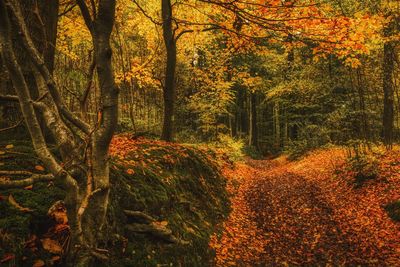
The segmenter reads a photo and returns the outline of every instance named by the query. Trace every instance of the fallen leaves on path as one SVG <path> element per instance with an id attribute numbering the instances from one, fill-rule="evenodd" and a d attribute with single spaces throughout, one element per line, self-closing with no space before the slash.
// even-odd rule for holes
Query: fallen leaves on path
<path id="1" fill-rule="evenodd" d="M 384 209 L 385 205 L 400 198 L 400 163 L 400 152 L 388 152 L 379 159 L 381 172 L 378 178 L 368 182 L 359 188 L 354 186 L 354 178 L 347 172 L 337 175 L 337 171 L 345 167 L 345 152 L 339 149 L 319 150 L 299 161 L 290 162 L 283 159 L 268 161 L 258 161 L 250 160 L 245 164 L 236 164 L 235 168 L 224 172 L 230 181 L 228 189 L 232 194 L 232 213 L 223 226 L 224 230 L 221 236 L 214 236 L 210 244 L 216 250 L 216 265 L 221 266 L 229 266 L 312 265 L 339 265 L 400 266 L 400 224 L 391 220 Z"/>

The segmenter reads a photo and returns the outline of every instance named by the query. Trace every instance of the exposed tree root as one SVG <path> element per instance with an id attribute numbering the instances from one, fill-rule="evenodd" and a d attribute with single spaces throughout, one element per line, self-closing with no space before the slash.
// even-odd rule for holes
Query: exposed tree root
<path id="1" fill-rule="evenodd" d="M 131 233 L 142 233 L 147 234 L 162 240 L 166 242 L 171 243 L 185 245 L 189 244 L 189 241 L 182 240 L 176 237 L 172 234 L 172 230 L 166 227 L 167 226 L 157 221 L 152 217 L 142 212 L 138 211 L 124 210 L 125 214 L 130 217 L 137 221 L 139 221 L 142 223 L 132 223 L 125 226 L 126 230 Z"/>

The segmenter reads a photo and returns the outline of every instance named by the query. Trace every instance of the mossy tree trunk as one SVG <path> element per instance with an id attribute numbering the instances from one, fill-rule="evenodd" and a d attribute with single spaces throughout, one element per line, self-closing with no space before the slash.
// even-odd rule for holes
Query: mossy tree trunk
<path id="1" fill-rule="evenodd" d="M 98 112 L 99 116 L 96 125 L 89 125 L 77 117 L 67 108 L 51 73 L 51 66 L 46 65 L 44 57 L 36 47 L 31 37 L 32 33 L 26 25 L 19 3 L 15 0 L 0 0 L 0 25 L 1 53 L 17 95 L 8 98 L 18 101 L 36 152 L 49 173 L 44 176 L 37 175 L 29 178 L 33 182 L 45 179 L 49 180 L 49 175 L 58 180 L 64 185 L 66 192 L 66 203 L 71 231 L 71 243 L 68 263 L 72 266 L 91 266 L 94 257 L 105 260 L 106 256 L 99 253 L 98 246 L 107 210 L 109 193 L 109 178 L 108 149 L 118 121 L 118 89 L 115 85 L 111 60 L 112 53 L 110 45 L 110 36 L 113 28 L 115 11 L 115 0 L 99 0 L 91 13 L 83 0 L 77 1 L 83 17 L 92 37 L 100 89 L 100 108 Z M 18 32 L 22 41 L 22 47 L 32 63 L 33 74 L 41 96 L 38 100 L 32 97 L 29 84 L 16 57 L 15 45 L 12 40 L 13 32 Z M 45 122 L 59 148 L 61 156 L 61 161 L 50 151 L 39 123 L 38 116 L 43 116 Z M 0 182 L 0 188 L 5 185 Z M 19 186 L 21 182 L 14 185 Z M 8 183 L 8 187 L 13 186 Z"/>

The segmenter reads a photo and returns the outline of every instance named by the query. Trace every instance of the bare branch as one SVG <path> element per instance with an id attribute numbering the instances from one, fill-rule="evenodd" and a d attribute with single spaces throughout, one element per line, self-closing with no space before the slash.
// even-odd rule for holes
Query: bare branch
<path id="1" fill-rule="evenodd" d="M 14 125 L 12 126 L 0 129 L 0 132 L 2 132 L 16 128 L 21 124 L 22 124 L 23 120 L 22 118 L 21 120 Z"/>
<path id="2" fill-rule="evenodd" d="M 18 96 L 14 95 L 0 95 L 0 101 L 16 102 L 18 102 L 19 101 Z"/>
<path id="3" fill-rule="evenodd" d="M 0 170 L 0 175 L 5 175 L 22 176 L 31 176 L 35 173 L 33 173 L 29 171 L 20 171 L 18 170 L 14 171 Z"/>
<path id="4" fill-rule="evenodd" d="M 71 11 L 75 8 L 77 4 L 72 4 L 69 6 L 67 5 L 64 10 L 60 13 L 59 12 L 58 17 L 61 17 L 65 15 Z"/>
<path id="5" fill-rule="evenodd" d="M 96 66 L 95 56 L 94 58 L 93 56 L 92 62 L 89 68 L 88 77 L 88 82 L 87 84 L 84 92 L 79 99 L 81 110 L 82 114 L 86 109 L 87 101 L 88 101 L 93 82 L 93 78 Z"/>
<path id="6" fill-rule="evenodd" d="M 187 33 L 191 33 L 195 31 L 191 29 L 187 29 L 189 30 L 184 30 L 182 31 L 175 37 L 175 41 L 179 41 L 177 40 L 183 35 Z M 201 32 L 205 32 L 215 30 L 221 29 L 221 27 L 217 26 L 212 27 L 206 28 L 201 30 Z"/>
<path id="7" fill-rule="evenodd" d="M 33 175 L 28 178 L 27 178 L 20 180 L 0 180 L 0 189 L 20 188 L 22 188 L 40 182 L 47 182 L 55 180 L 55 177 L 51 174 L 33 174 Z"/>
<path id="8" fill-rule="evenodd" d="M 84 0 L 76 0 L 77 3 L 80 9 L 86 25 L 91 33 L 93 33 L 93 20 L 90 14 L 90 13 L 89 9 Z"/>
<path id="9" fill-rule="evenodd" d="M 139 4 L 136 0 L 132 0 L 134 4 L 138 7 L 142 14 L 147 18 L 153 23 L 157 25 L 162 25 L 162 22 L 156 21 L 154 18 L 147 14 L 147 13 Z"/>

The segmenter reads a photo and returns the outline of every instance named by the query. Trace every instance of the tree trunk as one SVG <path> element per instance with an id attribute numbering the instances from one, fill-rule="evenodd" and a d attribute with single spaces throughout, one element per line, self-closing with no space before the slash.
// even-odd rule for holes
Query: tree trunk
<path id="1" fill-rule="evenodd" d="M 249 145 L 253 147 L 257 150 L 259 149 L 258 144 L 258 136 L 257 117 L 257 98 L 256 93 L 252 92 L 250 94 L 250 128 L 249 141 Z"/>
<path id="2" fill-rule="evenodd" d="M 394 65 L 394 60 L 395 46 L 392 41 L 384 44 L 383 76 L 383 84 L 384 98 L 383 121 L 383 141 L 386 147 L 391 148 L 393 140 L 394 116 L 394 83 L 393 79 Z"/>
<path id="3" fill-rule="evenodd" d="M 83 0 L 77 0 L 86 24 L 91 32 L 100 87 L 100 105 L 97 124 L 92 128 L 73 114 L 67 108 L 50 71 L 53 66 L 46 66 L 43 56 L 35 46 L 19 6 L 15 0 L 1 0 L 0 5 L 0 24 L 1 52 L 16 91 L 22 112 L 36 152 L 46 169 L 51 173 L 39 179 L 57 178 L 64 185 L 66 193 L 65 205 L 66 204 L 71 232 L 71 243 L 68 264 L 72 266 L 88 266 L 92 264 L 94 256 L 104 259 L 104 255 L 100 255 L 97 251 L 107 211 L 109 191 L 109 160 L 108 149 L 118 121 L 118 89 L 115 85 L 111 60 L 112 53 L 110 45 L 110 37 L 113 27 L 115 11 L 115 0 L 99 0 L 94 18 Z M 11 32 L 18 32 L 22 41 L 23 48 L 25 53 L 32 64 L 32 72 L 38 89 L 44 96 L 35 101 L 30 93 L 29 86 L 15 55 L 15 50 Z M 47 127 L 53 136 L 62 158 L 63 166 L 49 149 L 38 121 L 38 114 L 43 117 Z M 80 142 L 76 142 L 77 128 L 87 141 L 85 150 Z M 8 14 L 12 15 L 13 23 L 11 26 Z"/>
<path id="4" fill-rule="evenodd" d="M 280 117 L 280 109 L 278 100 L 275 100 L 273 105 L 273 116 L 274 126 L 275 132 L 274 130 L 275 136 L 274 140 L 275 138 L 274 145 L 276 150 L 280 150 L 281 146 L 281 136 Z"/>
<path id="5" fill-rule="evenodd" d="M 164 108 L 164 118 L 162 131 L 161 138 L 166 141 L 172 141 L 173 137 L 173 125 L 175 97 L 175 77 L 177 50 L 176 46 L 176 42 L 173 30 L 172 23 L 172 8 L 170 0 L 162 0 L 162 17 L 163 21 L 162 25 L 163 29 L 163 35 L 167 56 L 165 75 L 165 81 L 163 90 Z"/>
<path id="6" fill-rule="evenodd" d="M 59 2 L 58 0 L 46 0 L 42 1 L 30 0 L 19 0 L 18 2 L 21 8 L 28 30 L 34 38 L 33 41 L 36 48 L 43 57 L 46 65 L 50 72 L 52 73 L 54 68 L 54 61 L 57 30 Z M 17 31 L 11 31 L 16 58 L 21 68 L 28 86 L 32 98 L 35 99 L 39 97 L 38 88 L 36 84 L 36 80 L 32 68 L 32 64 L 24 48 L 20 37 Z M 4 120 L 13 120 L 19 112 L 17 108 L 12 103 L 6 103 L 3 107 Z M 4 83 L 6 94 L 14 94 L 11 83 Z M 43 120 L 39 118 L 41 122 Z"/>

